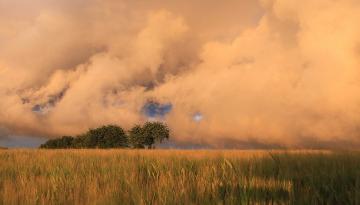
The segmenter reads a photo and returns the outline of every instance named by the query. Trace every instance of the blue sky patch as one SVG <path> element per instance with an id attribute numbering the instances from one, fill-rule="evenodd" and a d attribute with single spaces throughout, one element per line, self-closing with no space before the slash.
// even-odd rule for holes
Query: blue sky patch
<path id="1" fill-rule="evenodd" d="M 143 106 L 142 111 L 147 117 L 152 118 L 163 117 L 171 111 L 173 107 L 171 103 L 162 104 L 154 101 L 149 101 Z"/>

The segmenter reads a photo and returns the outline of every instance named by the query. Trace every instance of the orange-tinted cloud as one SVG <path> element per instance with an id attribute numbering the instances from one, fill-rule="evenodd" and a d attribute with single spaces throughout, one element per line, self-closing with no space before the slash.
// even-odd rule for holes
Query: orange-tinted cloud
<path id="1" fill-rule="evenodd" d="M 80 133 L 90 127 L 116 122 L 127 128 L 146 119 L 142 111 L 144 104 L 149 100 L 172 104 L 172 110 L 165 118 L 173 132 L 175 142 L 181 144 L 204 144 L 216 147 L 234 146 L 239 147 L 313 147 L 360 146 L 360 83 L 359 68 L 360 28 L 357 23 L 360 18 L 360 4 L 354 0 L 334 1 L 330 0 L 310 1 L 263 0 L 259 2 L 247 0 L 222 2 L 201 0 L 196 2 L 155 0 L 147 1 L 67 1 L 37 0 L 27 7 L 16 0 L 0 0 L 0 9 L 6 11 L 0 15 L 0 97 L 0 125 L 15 134 L 51 136 Z M 193 115 L 202 114 L 201 120 L 193 121 Z"/>

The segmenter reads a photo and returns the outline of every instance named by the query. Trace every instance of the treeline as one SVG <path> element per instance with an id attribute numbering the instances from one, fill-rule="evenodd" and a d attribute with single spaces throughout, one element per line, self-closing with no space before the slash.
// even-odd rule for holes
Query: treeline
<path id="1" fill-rule="evenodd" d="M 91 129 L 85 133 L 75 137 L 71 136 L 64 136 L 60 138 L 54 139 L 49 140 L 40 146 L 40 148 L 47 149 L 70 149 L 93 148 L 107 149 L 110 148 L 132 148 L 141 149 L 145 148 L 152 149 L 156 143 L 160 143 L 169 138 L 170 136 L 170 132 L 168 127 L 166 124 L 159 122 L 146 122 L 143 126 L 137 125 L 135 126 L 127 132 L 122 128 L 120 126 L 114 125 L 103 126 L 95 129 Z"/>

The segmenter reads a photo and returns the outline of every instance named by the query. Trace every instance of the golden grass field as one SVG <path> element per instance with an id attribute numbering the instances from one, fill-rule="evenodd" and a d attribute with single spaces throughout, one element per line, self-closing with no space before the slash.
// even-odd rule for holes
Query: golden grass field
<path id="1" fill-rule="evenodd" d="M 0 204 L 176 204 L 360 204 L 360 152 L 303 151 L 212 151 L 200 150 L 192 151 L 170 150 L 24 150 L 9 149 L 0 151 Z"/>

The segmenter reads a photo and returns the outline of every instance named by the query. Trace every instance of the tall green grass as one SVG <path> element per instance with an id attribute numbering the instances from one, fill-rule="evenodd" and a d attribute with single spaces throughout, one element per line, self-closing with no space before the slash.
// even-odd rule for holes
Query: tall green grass
<path id="1" fill-rule="evenodd" d="M 360 204 L 360 152 L 284 152 L 204 151 L 173 151 L 89 150 L 1 150 L 0 155 L 0 204 Z"/>

